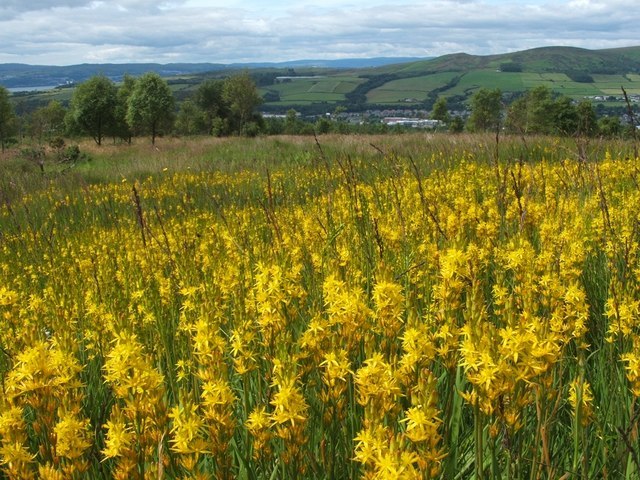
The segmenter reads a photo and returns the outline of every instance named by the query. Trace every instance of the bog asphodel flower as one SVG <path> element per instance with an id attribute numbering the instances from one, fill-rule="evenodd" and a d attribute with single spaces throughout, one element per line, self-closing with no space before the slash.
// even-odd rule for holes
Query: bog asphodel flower
<path id="1" fill-rule="evenodd" d="M 90 427 L 88 419 L 81 419 L 75 414 L 68 412 L 63 414 L 54 429 L 57 441 L 56 446 L 56 454 L 70 460 L 75 460 L 82 456 L 88 448 L 92 445 Z"/>
<path id="2" fill-rule="evenodd" d="M 381 416 L 390 411 L 398 408 L 398 400 L 402 393 L 395 375 L 391 367 L 384 359 L 382 353 L 375 353 L 371 358 L 367 359 L 362 367 L 358 369 L 355 375 L 355 382 L 357 387 L 358 403 L 366 408 L 369 413 Z"/>
<path id="3" fill-rule="evenodd" d="M 173 407 L 168 415 L 172 420 L 173 425 L 171 429 L 171 448 L 176 452 L 182 454 L 198 453 L 206 453 L 206 442 L 203 437 L 202 432 L 204 424 L 203 420 L 200 414 L 197 410 L 197 406 L 190 403 Z"/>
<path id="4" fill-rule="evenodd" d="M 569 385 L 569 395 L 568 400 L 574 414 L 583 426 L 590 424 L 593 418 L 593 396 L 590 385 L 587 381 L 580 377 L 576 377 Z"/>

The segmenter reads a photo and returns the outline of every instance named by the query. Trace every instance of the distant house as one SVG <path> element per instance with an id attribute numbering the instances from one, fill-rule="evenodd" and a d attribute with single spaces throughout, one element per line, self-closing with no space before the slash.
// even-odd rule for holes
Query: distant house
<path id="1" fill-rule="evenodd" d="M 301 76 L 277 76 L 276 79 L 276 83 L 283 83 L 290 82 L 295 80 L 299 80 L 320 79 L 325 78 L 327 77 L 323 75 L 305 76 Z"/>
<path id="2" fill-rule="evenodd" d="M 427 119 L 411 118 L 405 117 L 386 117 L 383 119 L 383 123 L 389 126 L 406 126 L 414 128 L 435 128 L 441 125 L 441 123 L 439 120 Z"/>

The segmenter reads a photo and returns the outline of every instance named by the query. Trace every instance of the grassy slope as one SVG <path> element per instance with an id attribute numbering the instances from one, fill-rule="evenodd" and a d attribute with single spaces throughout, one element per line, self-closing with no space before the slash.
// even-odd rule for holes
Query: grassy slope
<path id="1" fill-rule="evenodd" d="M 451 75 L 460 75 L 460 80 L 457 85 L 441 93 L 445 96 L 458 95 L 468 95 L 480 87 L 499 88 L 506 92 L 517 92 L 540 85 L 545 85 L 559 93 L 576 97 L 591 95 L 620 95 L 620 85 L 624 85 L 628 93 L 637 93 L 640 86 L 636 72 L 640 71 L 640 47 L 594 51 L 568 47 L 547 47 L 500 55 L 476 56 L 461 53 L 448 55 L 429 61 L 414 62 L 400 66 L 390 66 L 375 70 L 379 74 L 411 75 L 416 77 L 409 80 L 394 80 L 369 92 L 369 101 L 389 101 L 393 98 L 405 98 L 411 94 L 427 90 L 420 99 L 426 99 L 430 85 L 426 80 L 422 88 L 416 88 L 416 82 L 426 79 L 429 74 L 443 75 L 447 73 Z M 582 83 L 571 80 L 566 74 L 573 71 L 589 73 L 593 78 L 595 83 Z M 500 72 L 500 66 L 506 63 L 519 63 L 523 72 Z M 378 94 L 384 92 L 384 97 Z"/>
<path id="2" fill-rule="evenodd" d="M 556 92 L 576 98 L 599 95 L 621 95 L 620 85 L 624 85 L 629 94 L 640 94 L 640 47 L 602 50 L 590 50 L 568 47 L 545 47 L 500 55 L 475 56 L 462 53 L 447 55 L 431 60 L 412 62 L 369 69 L 358 70 L 355 74 L 365 78 L 387 75 L 391 77 L 385 84 L 376 86 L 367 92 L 367 102 L 377 104 L 408 104 L 407 99 L 413 99 L 418 102 L 424 101 L 436 89 L 441 89 L 455 77 L 459 77 L 459 83 L 437 93 L 446 96 L 459 95 L 468 96 L 481 87 L 499 88 L 505 92 L 520 92 L 539 85 L 547 86 Z M 303 101 L 317 101 L 313 91 L 307 88 L 307 92 L 301 92 L 305 84 L 295 85 L 291 83 L 277 86 L 282 102 Z M 577 82 L 566 76 L 572 72 L 583 72 L 592 76 L 594 83 Z M 522 68 L 522 72 L 500 72 L 500 66 L 506 63 L 519 63 Z M 325 96 L 322 101 L 335 101 Z"/>

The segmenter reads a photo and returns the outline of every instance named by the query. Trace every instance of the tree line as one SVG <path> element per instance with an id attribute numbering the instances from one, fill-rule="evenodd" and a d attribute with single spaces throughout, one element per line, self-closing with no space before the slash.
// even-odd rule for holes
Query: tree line
<path id="1" fill-rule="evenodd" d="M 194 94 L 178 105 L 168 82 L 155 73 L 147 73 L 137 78 L 126 76 L 119 85 L 104 75 L 94 76 L 75 87 L 68 109 L 56 100 L 22 117 L 16 115 L 7 90 L 0 86 L 0 142 L 3 150 L 18 138 L 29 137 L 41 144 L 65 136 L 87 135 L 93 138 L 97 145 L 101 145 L 106 138 L 130 142 L 134 136 L 149 135 L 153 144 L 159 136 L 172 133 L 225 135 L 238 134 L 254 134 L 260 131 L 261 117 L 254 111 L 262 101 L 255 84 L 247 73 L 241 73 L 222 80 L 209 79 L 200 84 Z"/>
<path id="2" fill-rule="evenodd" d="M 89 135 L 100 146 L 105 138 L 129 142 L 134 136 L 149 135 L 153 144 L 158 136 L 175 133 L 181 135 L 229 135 L 343 133 L 381 133 L 398 131 L 382 124 L 354 125 L 323 115 L 311 122 L 298 118 L 292 109 L 284 119 L 264 119 L 256 110 L 263 100 L 259 94 L 255 81 L 246 71 L 224 79 L 208 79 L 201 83 L 193 93 L 178 104 L 168 82 L 155 73 L 148 73 L 136 78 L 126 76 L 119 85 L 104 75 L 95 76 L 75 87 L 68 109 L 55 100 L 29 114 L 28 121 L 16 115 L 7 90 L 0 86 L 0 144 L 3 150 L 18 138 L 29 137 L 41 145 L 64 136 Z M 453 132 L 469 131 L 473 132 L 498 131 L 522 135 L 535 134 L 569 136 L 621 136 L 631 132 L 633 125 L 623 125 L 618 116 L 598 117 L 591 103 L 586 100 L 575 102 L 568 97 L 554 94 L 547 86 L 538 86 L 509 101 L 499 89 L 480 88 L 469 100 L 467 115 L 452 115 L 447 104 L 453 100 L 439 97 L 434 102 L 430 117 L 441 122 L 441 129 Z"/>
<path id="3" fill-rule="evenodd" d="M 499 131 L 521 135 L 594 136 L 599 135 L 607 137 L 613 137 L 625 135 L 633 136 L 634 124 L 624 125 L 618 116 L 604 116 L 599 119 L 591 102 L 585 99 L 577 102 L 564 95 L 555 95 L 547 86 L 538 86 L 507 103 L 500 89 L 481 88 L 470 99 L 469 108 L 470 114 L 464 123 L 460 117 L 452 117 L 448 112 L 446 99 L 441 97 L 435 102 L 431 117 L 442 121 L 450 130 L 457 131 L 464 129 L 474 132 Z"/>

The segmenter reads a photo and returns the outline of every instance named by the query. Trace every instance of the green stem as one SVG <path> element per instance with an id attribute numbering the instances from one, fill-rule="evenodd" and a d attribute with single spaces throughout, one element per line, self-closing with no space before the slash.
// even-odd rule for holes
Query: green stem
<path id="1" fill-rule="evenodd" d="M 483 435 L 482 431 L 483 429 L 482 420 L 481 416 L 482 416 L 478 403 L 476 402 L 474 409 L 474 419 L 475 441 L 475 453 L 476 475 L 476 480 L 483 480 Z"/>

